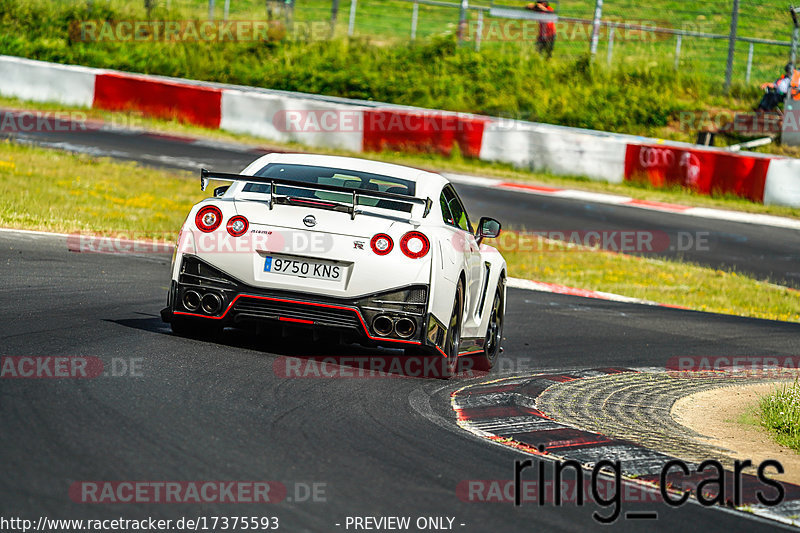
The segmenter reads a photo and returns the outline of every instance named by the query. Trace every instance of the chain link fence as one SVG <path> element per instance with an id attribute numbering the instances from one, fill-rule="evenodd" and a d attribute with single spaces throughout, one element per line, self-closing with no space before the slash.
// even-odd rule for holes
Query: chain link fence
<path id="1" fill-rule="evenodd" d="M 700 0 L 691 2 L 672 0 L 645 3 L 635 0 L 553 0 L 555 40 L 553 59 L 577 59 L 593 52 L 595 62 L 612 67 L 623 64 L 671 67 L 682 72 L 706 75 L 723 85 L 734 83 L 752 84 L 777 79 L 790 57 L 793 28 L 788 5 L 782 0 Z M 462 45 L 481 50 L 502 48 L 517 53 L 535 50 L 543 17 L 527 8 L 527 0 L 474 1 L 432 0 L 142 0 L 148 9 L 165 8 L 170 17 L 222 20 L 277 20 L 286 25 L 290 37 L 300 39 L 325 39 L 350 35 L 363 38 L 376 45 L 428 40 L 437 36 L 458 35 Z M 125 3 L 120 0 L 87 0 L 94 3 L 104 2 Z"/>
<path id="2" fill-rule="evenodd" d="M 731 81 L 749 83 L 756 80 L 771 80 L 778 77 L 789 59 L 792 40 L 792 25 L 788 6 L 780 0 L 713 0 L 690 2 L 663 1 L 661 6 L 629 0 L 611 0 L 606 2 L 584 1 L 550 2 L 557 18 L 553 23 L 556 35 L 554 57 L 576 58 L 594 50 L 595 61 L 612 66 L 621 63 L 666 64 L 683 71 L 705 73 L 725 82 L 730 47 L 733 42 Z M 444 33 L 458 33 L 462 7 L 460 3 L 426 0 L 352 0 L 347 3 L 348 23 L 338 22 L 341 28 L 347 27 L 348 34 L 414 40 Z M 462 43 L 477 48 L 497 47 L 522 48 L 535 46 L 541 24 L 523 2 L 512 3 L 507 0 L 503 5 L 470 3 L 467 9 L 466 26 L 461 28 Z M 737 18 L 735 38 L 731 39 L 733 13 Z M 603 5 L 600 17 L 595 19 L 597 4 Z"/>

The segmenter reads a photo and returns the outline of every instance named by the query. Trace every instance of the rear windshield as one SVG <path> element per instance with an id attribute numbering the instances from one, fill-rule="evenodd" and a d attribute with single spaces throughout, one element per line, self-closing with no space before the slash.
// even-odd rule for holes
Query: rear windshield
<path id="1" fill-rule="evenodd" d="M 352 170 L 315 166 L 273 163 L 266 166 L 257 172 L 255 176 L 288 180 L 306 184 L 332 185 L 355 190 L 387 192 L 414 197 L 415 193 L 415 181 Z M 297 189 L 287 185 L 276 185 L 276 194 L 304 198 L 309 198 L 346 203 L 352 203 L 352 196 L 346 193 Z M 359 197 L 358 201 L 360 205 L 410 212 L 413 205 L 390 200 L 365 197 Z M 242 192 L 268 193 L 269 184 L 246 183 Z"/>

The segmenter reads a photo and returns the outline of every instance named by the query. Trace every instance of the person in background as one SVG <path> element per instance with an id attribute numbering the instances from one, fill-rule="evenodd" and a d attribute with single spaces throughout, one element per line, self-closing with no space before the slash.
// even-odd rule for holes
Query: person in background
<path id="1" fill-rule="evenodd" d="M 779 104 L 783 102 L 792 84 L 793 71 L 792 64 L 790 63 L 785 66 L 785 73 L 774 82 L 770 83 L 765 83 L 760 86 L 765 92 L 755 111 L 768 112 L 777 109 Z"/>
<path id="2" fill-rule="evenodd" d="M 550 21 L 549 22 L 539 21 L 539 33 L 537 41 L 537 49 L 540 53 L 545 54 L 549 59 L 552 55 L 556 37 L 556 27 L 554 22 Z M 527 9 L 542 13 L 553 13 L 554 11 L 547 1 L 540 1 L 525 5 Z"/>

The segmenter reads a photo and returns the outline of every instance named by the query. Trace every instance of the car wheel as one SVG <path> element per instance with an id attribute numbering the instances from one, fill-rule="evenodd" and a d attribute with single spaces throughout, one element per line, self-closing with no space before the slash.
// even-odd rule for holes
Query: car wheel
<path id="1" fill-rule="evenodd" d="M 449 378 L 455 375 L 458 370 L 458 355 L 461 338 L 461 332 L 463 313 L 463 287 L 460 282 L 457 287 L 454 301 L 453 310 L 448 325 L 447 335 L 445 343 L 445 351 L 447 357 L 444 363 L 444 377 Z"/>
<path id="2" fill-rule="evenodd" d="M 504 279 L 501 278 L 498 284 L 490 312 L 483 352 L 477 359 L 477 370 L 489 371 L 494 365 L 501 351 L 501 347 L 504 321 Z"/>

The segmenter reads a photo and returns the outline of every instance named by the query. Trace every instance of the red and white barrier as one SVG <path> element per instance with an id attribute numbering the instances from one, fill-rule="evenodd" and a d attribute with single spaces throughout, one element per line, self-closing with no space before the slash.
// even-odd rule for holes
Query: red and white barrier
<path id="1" fill-rule="evenodd" d="M 772 158 L 761 155 L 734 154 L 718 150 L 705 150 L 693 148 L 650 144 L 629 144 L 626 151 L 625 162 L 625 180 L 645 179 L 657 187 L 676 185 L 686 187 L 707 195 L 714 193 L 735 195 L 759 202 L 763 201 L 767 172 Z"/>
<path id="2" fill-rule="evenodd" d="M 200 126 L 215 129 L 220 128 L 222 91 L 216 88 L 199 85 L 181 83 L 144 76 L 121 73 L 111 73 L 103 72 L 96 75 L 93 107 L 115 111 L 138 110 L 150 116 L 167 119 L 176 119 Z"/>
<path id="3" fill-rule="evenodd" d="M 479 157 L 486 124 L 491 122 L 491 118 L 429 110 L 382 107 L 364 109 L 364 126 L 363 149 L 367 151 L 381 151 L 387 149 L 399 151 L 424 152 L 433 152 L 450 155 L 456 144 L 463 155 L 474 158 Z"/>
<path id="4" fill-rule="evenodd" d="M 0 94 L 25 100 L 39 102 L 54 102 L 72 106 L 92 107 L 94 99 L 95 81 L 98 70 L 91 68 L 35 61 L 9 56 L 0 56 Z"/>
<path id="5" fill-rule="evenodd" d="M 0 94 L 26 100 L 45 101 L 112 110 L 137 110 L 151 116 L 179 120 L 196 125 L 252 135 L 279 142 L 298 142 L 310 147 L 340 149 L 352 152 L 391 150 L 451 154 L 456 146 L 464 156 L 506 163 L 524 168 L 611 182 L 645 178 L 656 186 L 675 184 L 691 187 L 702 193 L 730 193 L 760 202 L 800 207 L 800 160 L 743 152 L 733 153 L 718 149 L 624 135 L 442 111 L 413 108 L 242 87 L 224 87 L 216 84 L 49 63 L 0 55 Z"/>
<path id="6" fill-rule="evenodd" d="M 594 134 L 581 130 L 543 124 L 528 123 L 519 121 L 496 120 L 490 123 L 484 133 L 479 159 L 490 161 L 510 163 L 515 166 L 538 171 L 547 171 L 558 175 L 587 176 L 596 180 L 618 183 L 624 180 L 626 141 L 624 137 L 604 134 Z"/>
<path id="7" fill-rule="evenodd" d="M 274 94 L 224 89 L 222 93 L 220 129 L 238 133 L 244 133 L 280 142 L 297 142 L 309 146 L 348 150 L 354 152 L 361 152 L 363 144 L 363 108 L 359 106 L 337 104 L 305 98 L 294 98 Z"/>
<path id="8" fill-rule="evenodd" d="M 770 161 L 766 176 L 763 200 L 764 204 L 784 205 L 800 207 L 800 160 L 796 159 L 782 158 L 777 158 Z"/>

